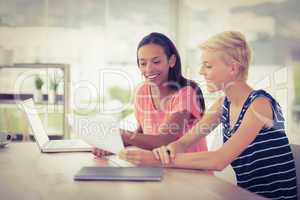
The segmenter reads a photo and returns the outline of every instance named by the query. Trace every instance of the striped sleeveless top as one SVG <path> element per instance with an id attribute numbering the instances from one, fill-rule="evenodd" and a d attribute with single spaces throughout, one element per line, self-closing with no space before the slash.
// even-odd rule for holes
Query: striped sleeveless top
<path id="1" fill-rule="evenodd" d="M 239 115 L 236 123 L 234 127 L 230 127 L 229 113 L 230 109 L 230 103 L 226 96 L 223 106 L 223 113 L 221 121 L 223 128 L 223 138 L 224 144 L 239 127 L 247 110 L 253 101 L 258 97 L 263 97 L 268 99 L 272 105 L 273 119 L 273 126 L 270 128 L 262 128 L 254 140 L 231 164 L 236 175 L 237 185 L 250 191 L 262 196 L 273 199 L 297 199 L 297 189 L 295 163 L 288 139 L 285 133 L 284 120 L 280 106 L 272 96 L 263 90 L 253 90 L 246 100 Z"/>

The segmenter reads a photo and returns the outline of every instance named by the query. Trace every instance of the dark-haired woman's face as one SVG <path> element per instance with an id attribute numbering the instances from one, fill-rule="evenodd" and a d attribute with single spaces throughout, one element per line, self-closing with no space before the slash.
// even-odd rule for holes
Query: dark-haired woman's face
<path id="1" fill-rule="evenodd" d="M 159 86 L 160 86 L 168 81 L 168 74 L 170 66 L 170 62 L 162 47 L 160 45 L 152 44 L 148 44 L 143 46 L 138 50 L 138 56 L 139 68 L 141 71 L 146 80 L 154 83 Z"/>

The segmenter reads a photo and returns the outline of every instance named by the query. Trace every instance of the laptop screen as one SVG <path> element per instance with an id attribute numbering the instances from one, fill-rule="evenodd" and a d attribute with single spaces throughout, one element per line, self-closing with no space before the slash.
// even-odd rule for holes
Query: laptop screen
<path id="1" fill-rule="evenodd" d="M 34 103 L 32 99 L 30 99 L 23 101 L 21 104 L 23 107 L 29 123 L 31 127 L 32 131 L 39 146 L 42 147 L 49 141 L 48 135 L 46 133 L 41 120 L 35 107 Z"/>

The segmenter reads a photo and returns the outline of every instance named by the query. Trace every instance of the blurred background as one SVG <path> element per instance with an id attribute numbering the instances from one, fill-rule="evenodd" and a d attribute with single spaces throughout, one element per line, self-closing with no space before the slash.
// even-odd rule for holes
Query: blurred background
<path id="1" fill-rule="evenodd" d="M 124 126 L 129 129 L 134 129 L 133 102 L 134 89 L 142 79 L 136 63 L 136 47 L 141 38 L 151 32 L 161 32 L 169 36 L 176 44 L 182 58 L 184 75 L 198 82 L 203 89 L 207 105 L 211 104 L 220 94 L 208 94 L 205 89 L 205 83 L 198 73 L 201 59 L 198 45 L 212 35 L 225 30 L 235 30 L 243 32 L 249 41 L 254 53 L 249 75 L 249 82 L 255 88 L 263 88 L 275 96 L 281 104 L 286 121 L 288 136 L 291 142 L 300 144 L 299 122 L 300 116 L 300 29 L 299 0 L 229 0 L 225 2 L 220 0 L 157 0 L 151 1 L 143 0 L 0 0 L 0 132 L 7 132 L 13 134 L 15 140 L 29 140 L 32 136 L 23 114 L 18 107 L 18 100 L 33 97 L 38 106 L 41 118 L 51 138 L 72 137 L 67 120 L 69 114 L 85 115 L 96 117 L 103 114 L 109 114 L 122 121 Z M 209 138 L 209 147 L 212 148 L 221 142 L 220 127 Z"/>

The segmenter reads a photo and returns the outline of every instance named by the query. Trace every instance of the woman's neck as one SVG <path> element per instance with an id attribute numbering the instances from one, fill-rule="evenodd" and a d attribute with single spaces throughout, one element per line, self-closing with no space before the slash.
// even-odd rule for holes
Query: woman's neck
<path id="1" fill-rule="evenodd" d="M 161 85 L 155 85 L 157 86 L 151 85 L 155 87 L 155 90 L 152 86 L 152 91 L 156 91 L 155 92 L 160 98 L 160 99 L 165 97 L 168 96 L 174 92 L 174 90 L 172 90 L 169 86 L 164 84 L 159 84 Z"/>
<path id="2" fill-rule="evenodd" d="M 224 90 L 224 92 L 227 97 L 233 106 L 238 106 L 244 103 L 246 99 L 249 95 L 252 90 L 253 90 L 246 82 L 241 80 L 237 80 L 227 85 L 227 86 Z"/>
<path id="3" fill-rule="evenodd" d="M 170 95 L 174 93 L 174 89 L 173 91 L 170 87 L 166 86 L 150 85 L 150 92 L 154 106 L 157 109 L 162 109 L 165 105 L 166 101 Z"/>

